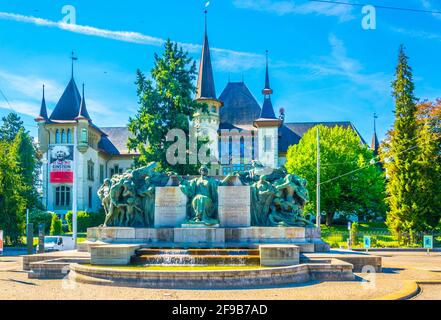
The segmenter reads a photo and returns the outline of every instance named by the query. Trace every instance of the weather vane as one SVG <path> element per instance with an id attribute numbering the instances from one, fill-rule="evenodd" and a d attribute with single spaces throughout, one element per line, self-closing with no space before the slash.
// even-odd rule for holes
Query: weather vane
<path id="1" fill-rule="evenodd" d="M 374 132 L 376 132 L 376 119 L 378 119 L 378 115 L 374 112 L 373 116 L 374 118 Z"/>
<path id="2" fill-rule="evenodd" d="M 73 50 L 71 53 L 71 57 L 70 59 L 72 60 L 71 69 L 72 77 L 73 79 L 74 69 L 74 61 L 78 60 L 77 56 L 76 58 Z"/>

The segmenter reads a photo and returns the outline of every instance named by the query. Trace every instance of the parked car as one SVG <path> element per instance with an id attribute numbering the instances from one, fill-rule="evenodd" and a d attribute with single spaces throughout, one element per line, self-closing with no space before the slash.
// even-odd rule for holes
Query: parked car
<path id="1" fill-rule="evenodd" d="M 74 238 L 70 236 L 45 236 L 44 244 L 45 252 L 58 251 L 69 250 L 73 250 L 75 249 Z"/>

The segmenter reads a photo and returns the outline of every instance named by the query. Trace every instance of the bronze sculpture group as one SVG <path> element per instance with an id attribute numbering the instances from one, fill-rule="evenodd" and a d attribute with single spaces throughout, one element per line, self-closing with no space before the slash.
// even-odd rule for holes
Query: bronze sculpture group
<path id="1" fill-rule="evenodd" d="M 231 181 L 238 180 L 241 185 L 250 186 L 251 192 L 251 226 L 303 226 L 313 224 L 303 216 L 303 209 L 309 198 L 305 180 L 293 174 L 289 174 L 284 167 L 275 170 L 264 167 L 258 162 L 254 160 L 252 169 L 248 172 L 231 174 L 221 180 L 208 176 L 208 169 L 205 165 L 200 168 L 200 176 L 190 180 L 171 172 L 165 173 L 156 171 L 157 167 L 156 163 L 151 163 L 144 167 L 128 171 L 119 175 L 115 175 L 110 179 L 106 179 L 98 191 L 98 195 L 102 203 L 106 216 L 103 226 L 154 228 L 155 193 L 156 187 L 173 186 L 178 186 L 188 199 L 187 224 L 215 226 L 219 223 L 217 210 L 218 202 L 218 187 L 231 185 Z"/>

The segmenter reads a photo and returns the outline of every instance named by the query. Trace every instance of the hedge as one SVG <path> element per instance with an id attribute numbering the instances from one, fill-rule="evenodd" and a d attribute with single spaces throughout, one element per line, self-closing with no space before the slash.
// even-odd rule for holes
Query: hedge
<path id="1" fill-rule="evenodd" d="M 53 213 L 52 212 L 44 211 L 37 209 L 35 209 L 30 212 L 29 218 L 29 222 L 33 224 L 33 231 L 34 235 L 38 235 L 38 229 L 40 224 L 44 224 L 45 228 L 45 234 L 49 234 L 52 221 L 52 217 Z"/>
<path id="2" fill-rule="evenodd" d="M 77 232 L 87 232 L 87 228 L 96 227 L 104 223 L 105 215 L 103 211 L 98 212 L 94 212 L 78 211 L 77 214 Z M 73 233 L 72 222 L 73 214 L 71 210 L 66 214 L 65 218 L 68 224 L 69 231 Z"/>
<path id="3" fill-rule="evenodd" d="M 62 235 L 62 222 L 58 216 L 59 215 L 53 214 L 52 213 L 52 218 L 50 230 L 50 235 Z"/>

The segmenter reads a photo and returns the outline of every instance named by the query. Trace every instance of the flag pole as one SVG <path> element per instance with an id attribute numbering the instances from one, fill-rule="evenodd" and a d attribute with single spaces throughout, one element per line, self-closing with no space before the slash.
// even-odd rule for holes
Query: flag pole
<path id="1" fill-rule="evenodd" d="M 320 204 L 320 131 L 318 127 L 317 130 L 317 172 L 316 201 L 316 225 L 319 232 L 321 229 L 321 225 L 320 211 L 321 213 Z"/>

